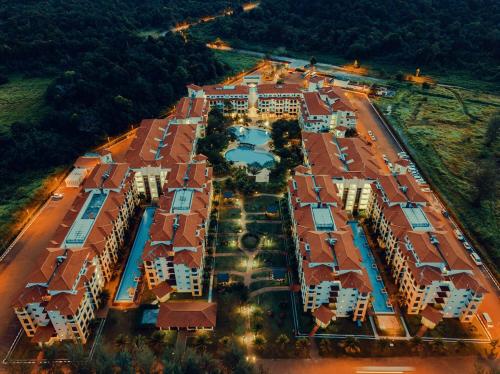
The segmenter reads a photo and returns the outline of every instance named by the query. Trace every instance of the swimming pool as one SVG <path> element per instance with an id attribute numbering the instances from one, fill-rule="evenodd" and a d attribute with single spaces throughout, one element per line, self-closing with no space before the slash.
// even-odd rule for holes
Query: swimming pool
<path id="1" fill-rule="evenodd" d="M 238 139 L 239 143 L 245 143 L 255 145 L 261 145 L 265 144 L 270 141 L 270 136 L 268 132 L 264 130 L 253 128 L 248 128 L 240 126 L 234 126 L 229 129 L 235 134 Z"/>
<path id="2" fill-rule="evenodd" d="M 243 162 L 249 165 L 256 163 L 262 166 L 268 166 L 265 164 L 270 163 L 270 164 L 274 163 L 274 157 L 270 153 L 258 151 L 251 149 L 240 147 L 233 149 L 226 152 L 225 157 L 228 161 L 239 162 Z"/>
<path id="3" fill-rule="evenodd" d="M 350 224 L 354 237 L 354 243 L 361 253 L 362 259 L 362 263 L 367 273 L 373 289 L 372 293 L 373 297 L 372 306 L 376 314 L 393 314 L 394 312 L 392 306 L 388 306 L 389 299 L 383 282 L 381 279 L 377 266 L 370 249 L 366 238 L 362 228 L 357 222 L 351 220 Z"/>
<path id="4" fill-rule="evenodd" d="M 149 230 L 153 220 L 155 209 L 155 207 L 148 207 L 145 211 L 138 229 L 137 235 L 135 239 L 124 271 L 119 286 L 115 299 L 115 302 L 122 303 L 132 303 L 133 301 L 136 290 L 141 273 L 140 268 L 142 261 L 141 257 L 143 252 L 144 247 L 149 237 Z"/>
<path id="5" fill-rule="evenodd" d="M 270 137 L 267 131 L 255 128 L 248 128 L 239 126 L 235 126 L 230 129 L 236 136 L 239 143 L 238 147 L 230 150 L 225 153 L 225 158 L 229 161 L 243 163 L 247 165 L 251 165 L 263 167 L 271 167 L 275 160 L 274 156 L 269 152 L 261 150 L 255 149 L 255 147 L 262 146 L 269 142 Z"/>

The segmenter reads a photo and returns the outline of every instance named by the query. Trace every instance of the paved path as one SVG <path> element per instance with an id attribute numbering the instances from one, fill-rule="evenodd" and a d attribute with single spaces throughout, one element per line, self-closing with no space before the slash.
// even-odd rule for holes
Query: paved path
<path id="1" fill-rule="evenodd" d="M 269 286 L 271 287 L 266 287 L 253 291 L 249 293 L 249 298 L 252 298 L 265 293 L 272 292 L 286 291 L 290 290 L 290 286 Z"/>

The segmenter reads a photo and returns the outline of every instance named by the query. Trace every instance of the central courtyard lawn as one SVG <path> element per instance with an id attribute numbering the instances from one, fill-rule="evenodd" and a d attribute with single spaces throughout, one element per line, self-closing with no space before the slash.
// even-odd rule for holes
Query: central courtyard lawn
<path id="1" fill-rule="evenodd" d="M 227 234 L 223 235 L 218 235 L 218 240 L 216 252 L 219 253 L 231 253 L 238 254 L 240 253 L 238 247 L 238 236 L 235 234 Z"/>
<path id="2" fill-rule="evenodd" d="M 247 227 L 248 231 L 252 232 L 259 235 L 270 235 L 268 234 L 277 235 L 282 234 L 282 226 L 281 222 L 272 223 L 268 222 L 267 223 L 257 222 L 249 222 L 248 224 L 247 222 Z"/>
<path id="3" fill-rule="evenodd" d="M 220 210 L 219 215 L 219 219 L 239 219 L 241 216 L 241 210 L 238 208 L 232 207 L 221 207 Z"/>
<path id="4" fill-rule="evenodd" d="M 412 154 L 423 169 L 423 174 L 437 189 L 448 203 L 464 225 L 490 253 L 498 266 L 500 259 L 500 237 L 498 233 L 498 226 L 500 211 L 493 206 L 476 207 L 471 204 L 474 194 L 474 176 L 484 151 L 484 136 L 490 117 L 500 109 L 500 96 L 458 88 L 453 89 L 436 86 L 430 89 L 423 89 L 416 85 L 398 84 L 395 98 L 378 98 L 376 104 L 384 112 L 390 104 L 392 110 L 391 114 L 386 116 L 391 124 L 397 131 L 411 150 Z M 498 199 L 495 203 L 498 209 Z"/>
<path id="5" fill-rule="evenodd" d="M 221 234 L 234 233 L 238 233 L 242 229 L 240 224 L 238 222 L 234 221 L 219 221 L 218 226 L 218 232 Z"/>
<path id="6" fill-rule="evenodd" d="M 278 267 L 283 268 L 287 266 L 285 254 L 280 252 L 274 252 L 276 251 L 270 252 L 266 251 L 264 252 L 259 252 L 254 260 L 254 268 L 263 268 L 261 267 L 273 268 Z"/>
<path id="7" fill-rule="evenodd" d="M 242 272 L 246 270 L 247 257 L 242 255 L 234 255 L 236 256 L 215 257 L 215 269 L 218 271 L 228 271 L 233 270 Z"/>
<path id="8" fill-rule="evenodd" d="M 249 289 L 250 291 L 254 291 L 263 288 L 267 287 L 280 286 L 284 286 L 288 285 L 288 281 L 286 280 L 282 281 L 272 280 L 258 280 L 260 281 L 255 281 L 250 284 Z"/>
<path id="9" fill-rule="evenodd" d="M 245 210 L 248 212 L 265 213 L 268 207 L 273 206 L 271 207 L 276 207 L 278 203 L 279 199 L 277 197 L 269 196 L 256 196 L 252 197 L 246 197 L 244 203 Z"/>

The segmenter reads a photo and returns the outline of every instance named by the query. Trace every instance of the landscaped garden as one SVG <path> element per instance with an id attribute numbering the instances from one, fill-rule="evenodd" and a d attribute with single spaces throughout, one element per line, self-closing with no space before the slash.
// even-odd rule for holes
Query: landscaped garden
<path id="1" fill-rule="evenodd" d="M 286 254 L 276 251 L 262 251 L 257 254 L 254 260 L 254 268 L 259 268 L 263 267 L 268 268 L 285 268 L 287 265 L 286 258 Z"/>
<path id="2" fill-rule="evenodd" d="M 277 206 L 279 198 L 272 196 L 263 195 L 259 196 L 247 197 L 246 196 L 244 206 L 246 211 L 250 213 L 265 213 L 268 208 L 274 209 L 272 208 Z"/>

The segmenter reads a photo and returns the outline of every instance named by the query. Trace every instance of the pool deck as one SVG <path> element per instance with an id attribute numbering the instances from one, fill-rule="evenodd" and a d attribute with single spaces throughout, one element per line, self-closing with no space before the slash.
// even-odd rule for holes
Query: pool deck
<path id="1" fill-rule="evenodd" d="M 349 222 L 353 233 L 355 246 L 358 248 L 362 257 L 362 263 L 366 271 L 372 287 L 373 289 L 372 294 L 374 298 L 372 304 L 375 314 L 394 314 L 394 309 L 386 304 L 389 300 L 387 292 L 369 245 L 362 228 L 357 221 Z"/>
<path id="2" fill-rule="evenodd" d="M 133 289 L 134 296 L 138 285 L 138 280 L 141 275 L 140 266 L 142 262 L 141 259 L 144 247 L 149 237 L 149 229 L 153 221 L 154 213 L 156 209 L 155 207 L 147 207 L 142 218 L 128 259 L 115 297 L 114 302 L 119 303 L 132 303 L 135 297 L 129 292 Z"/>

